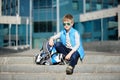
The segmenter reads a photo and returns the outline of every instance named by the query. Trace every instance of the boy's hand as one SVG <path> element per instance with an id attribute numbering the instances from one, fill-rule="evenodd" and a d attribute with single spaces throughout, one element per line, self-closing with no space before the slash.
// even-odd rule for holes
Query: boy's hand
<path id="1" fill-rule="evenodd" d="M 66 60 L 70 60 L 71 54 L 67 54 L 65 58 Z"/>
<path id="2" fill-rule="evenodd" d="M 66 55 L 65 59 L 68 60 L 70 60 L 71 56 L 74 52 L 74 50 L 72 50 Z"/>
<path id="3" fill-rule="evenodd" d="M 52 38 L 50 38 L 49 41 L 49 45 L 52 46 L 54 45 L 54 42 Z"/>

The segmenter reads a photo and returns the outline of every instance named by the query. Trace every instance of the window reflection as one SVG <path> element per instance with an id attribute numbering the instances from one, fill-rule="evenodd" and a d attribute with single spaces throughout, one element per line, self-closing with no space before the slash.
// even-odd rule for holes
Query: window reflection
<path id="1" fill-rule="evenodd" d="M 86 12 L 89 12 L 103 9 L 111 8 L 116 7 L 119 1 L 120 0 L 86 0 Z"/>

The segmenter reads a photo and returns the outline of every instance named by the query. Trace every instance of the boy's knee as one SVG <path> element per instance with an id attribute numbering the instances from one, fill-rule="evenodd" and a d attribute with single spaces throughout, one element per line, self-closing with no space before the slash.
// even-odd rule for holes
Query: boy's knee
<path id="1" fill-rule="evenodd" d="M 70 57 L 74 60 L 78 60 L 79 56 L 79 54 L 78 53 L 75 53 Z"/>
<path id="2" fill-rule="evenodd" d="M 74 56 L 71 56 L 71 60 L 75 61 L 76 60 L 76 56 L 72 55 Z"/>
<path id="3" fill-rule="evenodd" d="M 63 44 L 60 42 L 56 42 L 55 45 L 55 47 L 59 47 Z"/>

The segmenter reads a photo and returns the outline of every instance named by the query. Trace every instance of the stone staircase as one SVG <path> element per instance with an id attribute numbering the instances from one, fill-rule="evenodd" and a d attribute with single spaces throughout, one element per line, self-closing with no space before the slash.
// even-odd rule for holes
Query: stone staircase
<path id="1" fill-rule="evenodd" d="M 92 51 L 101 52 L 109 52 L 109 54 L 112 53 L 110 54 L 120 53 L 120 40 L 116 41 L 97 41 L 91 42 L 87 42 L 82 45 L 84 45 L 84 49 L 88 51 Z"/>
<path id="2" fill-rule="evenodd" d="M 39 53 L 39 50 L 35 49 L 33 50 L 28 50 L 23 52 L 11 54 L 6 54 L 0 55 L 0 80 L 120 80 L 120 53 L 116 54 L 113 54 L 105 52 L 99 52 L 85 51 L 86 55 L 83 61 L 83 62 L 78 61 L 78 63 L 75 68 L 74 71 L 73 75 L 66 75 L 65 70 L 67 65 L 49 65 L 51 66 L 45 65 L 36 65 L 34 62 L 34 58 L 35 54 Z"/>

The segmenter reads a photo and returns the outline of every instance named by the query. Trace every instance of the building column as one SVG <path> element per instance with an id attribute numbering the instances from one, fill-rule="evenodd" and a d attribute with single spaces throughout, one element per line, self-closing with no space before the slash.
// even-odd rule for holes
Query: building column
<path id="1" fill-rule="evenodd" d="M 18 0 L 18 10 L 17 14 L 20 15 L 20 0 Z"/>
<path id="2" fill-rule="evenodd" d="M 2 0 L 0 0 L 0 17 L 2 13 L 1 8 L 2 10 Z"/>
<path id="3" fill-rule="evenodd" d="M 9 47 L 11 47 L 11 24 L 9 24 Z"/>
<path id="4" fill-rule="evenodd" d="M 30 49 L 32 49 L 32 33 L 33 29 L 31 28 L 33 28 L 32 17 L 33 13 L 32 15 L 32 8 L 33 8 L 32 4 L 33 0 L 30 0 L 30 17 L 29 15 L 30 19 L 30 22 L 29 20 L 30 23 L 29 22 L 30 25 Z"/>
<path id="5" fill-rule="evenodd" d="M 16 23 L 16 45 L 15 49 L 18 50 L 18 19 L 19 15 L 17 13 L 16 15 L 16 20 L 17 18 Z"/>
<path id="6" fill-rule="evenodd" d="M 120 41 L 120 4 L 118 7 L 118 38 Z"/>
<path id="7" fill-rule="evenodd" d="M 101 41 L 103 41 L 104 34 L 103 23 L 103 18 L 101 18 Z"/>
<path id="8" fill-rule="evenodd" d="M 28 29 L 29 23 L 29 19 L 27 17 L 26 22 L 26 46 L 28 46 Z"/>
<path id="9" fill-rule="evenodd" d="M 57 15 L 57 34 L 60 30 L 60 24 L 59 26 L 60 22 L 59 19 L 60 21 L 59 15 L 60 17 L 59 10 L 60 10 L 59 7 L 60 9 L 59 4 L 59 0 L 56 0 L 57 9 L 56 7 L 57 11 L 56 9 L 57 13 L 56 11 Z"/>
<path id="10" fill-rule="evenodd" d="M 86 11 L 86 0 L 83 0 L 83 12 L 85 15 Z"/>

